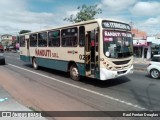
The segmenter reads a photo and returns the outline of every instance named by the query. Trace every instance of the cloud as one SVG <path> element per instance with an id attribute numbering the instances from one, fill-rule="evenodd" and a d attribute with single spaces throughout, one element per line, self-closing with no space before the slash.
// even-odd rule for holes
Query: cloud
<path id="1" fill-rule="evenodd" d="M 37 0 L 35 1 L 39 2 L 42 1 L 40 2 L 45 2 L 50 3 L 54 1 L 55 0 Z"/>
<path id="2" fill-rule="evenodd" d="M 14 34 L 19 32 L 20 30 L 25 29 L 34 30 L 45 27 L 51 25 L 53 25 L 53 20 L 56 18 L 54 14 L 53 13 L 41 12 L 33 12 L 28 10 L 28 8 L 29 8 L 26 0 L 7 0 L 3 0 L 5 1 L 0 1 L 0 21 L 0 33 L 2 34 L 6 34 L 6 33 L 10 34 Z M 59 21 L 54 20 L 57 22 Z"/>
<path id="3" fill-rule="evenodd" d="M 77 10 L 73 10 L 75 11 L 68 11 L 66 12 L 67 16 L 74 15 L 74 16 L 80 11 Z"/>
<path id="4" fill-rule="evenodd" d="M 131 0 L 133 1 L 125 0 L 101 0 L 101 3 L 99 3 L 99 7 L 102 9 L 102 14 L 103 18 L 111 18 L 129 23 L 132 22 L 134 27 L 145 31 L 149 34 L 160 33 L 160 16 L 159 18 L 160 12 L 160 2 L 155 2 L 159 0 L 153 1 L 145 1 L 145 2 L 141 0 Z"/>
<path id="5" fill-rule="evenodd" d="M 160 3 L 158 2 L 154 2 L 156 1 L 152 2 L 139 2 L 136 4 L 135 5 L 131 10 L 132 14 L 142 16 L 140 15 L 147 16 L 155 16 L 160 14 Z"/>
<path id="6" fill-rule="evenodd" d="M 125 0 L 101 0 L 101 3 L 98 4 L 98 7 L 102 9 L 102 15 L 101 13 L 102 18 L 109 18 L 118 20 L 123 21 L 129 23 L 130 23 L 132 18 L 131 19 L 131 15 L 129 9 L 133 7 L 135 3 L 139 0 L 131 0 L 133 1 Z"/>
<path id="7" fill-rule="evenodd" d="M 75 14 L 79 11 L 77 11 L 77 4 L 74 4 L 69 1 L 70 5 L 61 4 L 57 5 L 53 4 L 53 8 L 49 9 L 52 11 L 46 12 L 34 12 L 30 10 L 31 6 L 30 5 L 32 2 L 32 0 L 1 0 L 0 3 L 0 35 L 3 34 L 7 34 L 5 33 L 12 34 L 17 33 L 21 30 L 23 29 L 27 29 L 32 31 L 39 30 L 44 28 L 48 28 L 50 26 L 54 27 L 61 26 L 65 24 L 68 24 L 68 22 L 62 20 L 66 17 L 68 17 L 72 14 L 76 15 Z M 160 32 L 160 22 L 159 24 L 160 18 L 160 3 L 158 2 L 138 2 L 141 0 L 130 0 L 132 1 L 126 0 L 99 0 L 98 5 L 98 7 L 102 9 L 102 14 L 99 14 L 98 17 L 105 18 L 109 18 L 127 22 L 129 23 L 132 20 L 135 26 L 139 26 L 144 30 L 149 33 L 155 33 Z M 34 5 L 32 4 L 33 9 L 31 10 L 37 10 L 38 6 L 39 5 Z M 41 2 L 52 2 L 52 0 L 41 0 Z M 38 0 L 35 1 L 39 2 Z"/>
<path id="8" fill-rule="evenodd" d="M 147 19 L 145 19 L 142 21 L 140 21 L 136 24 L 138 29 L 145 31 L 149 34 L 147 35 L 154 35 L 160 33 L 160 16 L 156 17 L 152 17 Z"/>
<path id="9" fill-rule="evenodd" d="M 25 7 L 27 6 L 27 2 L 24 1 L 26 0 L 13 0 L 15 1 L 11 0 L 2 0 L 4 1 L 1 0 L 0 2 L 0 6 L 1 14 L 3 12 L 7 13 L 5 12 L 14 11 L 20 11 L 28 8 Z"/>
<path id="10" fill-rule="evenodd" d="M 158 18 L 150 18 L 145 21 L 144 24 L 149 25 L 156 25 L 160 24 L 160 17 L 156 17 Z"/>
<path id="11" fill-rule="evenodd" d="M 128 9 L 128 7 L 134 4 L 137 0 L 102 0 L 100 5 L 99 6 L 107 7 L 110 11 L 115 10 L 113 11 Z"/>

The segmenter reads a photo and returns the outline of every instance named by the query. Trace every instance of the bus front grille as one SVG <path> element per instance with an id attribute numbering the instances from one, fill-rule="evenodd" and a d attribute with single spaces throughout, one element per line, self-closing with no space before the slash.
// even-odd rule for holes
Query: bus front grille
<path id="1" fill-rule="evenodd" d="M 130 60 L 126 60 L 124 61 L 112 61 L 114 64 L 119 65 L 125 64 L 129 63 Z"/>

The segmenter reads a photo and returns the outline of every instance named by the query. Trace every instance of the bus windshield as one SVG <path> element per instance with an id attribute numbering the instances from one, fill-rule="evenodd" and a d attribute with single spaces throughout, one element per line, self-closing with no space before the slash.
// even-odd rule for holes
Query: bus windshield
<path id="1" fill-rule="evenodd" d="M 133 49 L 132 34 L 128 32 L 113 31 L 109 30 L 104 30 L 103 33 L 103 50 L 106 57 L 113 58 L 123 58 L 128 57 L 133 55 Z"/>

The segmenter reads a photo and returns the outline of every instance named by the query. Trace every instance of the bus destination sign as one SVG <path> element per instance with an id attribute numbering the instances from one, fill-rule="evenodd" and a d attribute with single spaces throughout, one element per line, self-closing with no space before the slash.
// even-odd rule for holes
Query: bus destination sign
<path id="1" fill-rule="evenodd" d="M 102 23 L 102 27 L 105 28 L 118 29 L 120 29 L 130 31 L 131 29 L 130 25 L 122 23 L 110 21 L 103 21 Z"/>

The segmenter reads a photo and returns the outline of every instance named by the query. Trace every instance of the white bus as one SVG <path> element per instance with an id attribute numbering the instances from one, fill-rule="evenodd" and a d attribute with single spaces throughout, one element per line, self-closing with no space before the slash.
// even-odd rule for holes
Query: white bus
<path id="1" fill-rule="evenodd" d="M 33 32 L 28 33 L 20 35 L 20 59 L 26 62 L 30 62 L 36 70 L 40 66 L 57 70 L 62 71 L 69 72 L 71 79 L 75 80 L 79 80 L 80 76 L 84 76 L 101 80 L 113 79 L 133 72 L 133 43 L 132 38 L 131 29 L 130 25 L 126 24 L 126 23 L 113 20 L 101 19 L 97 19 L 93 20 L 85 21 L 66 26 Z"/>

